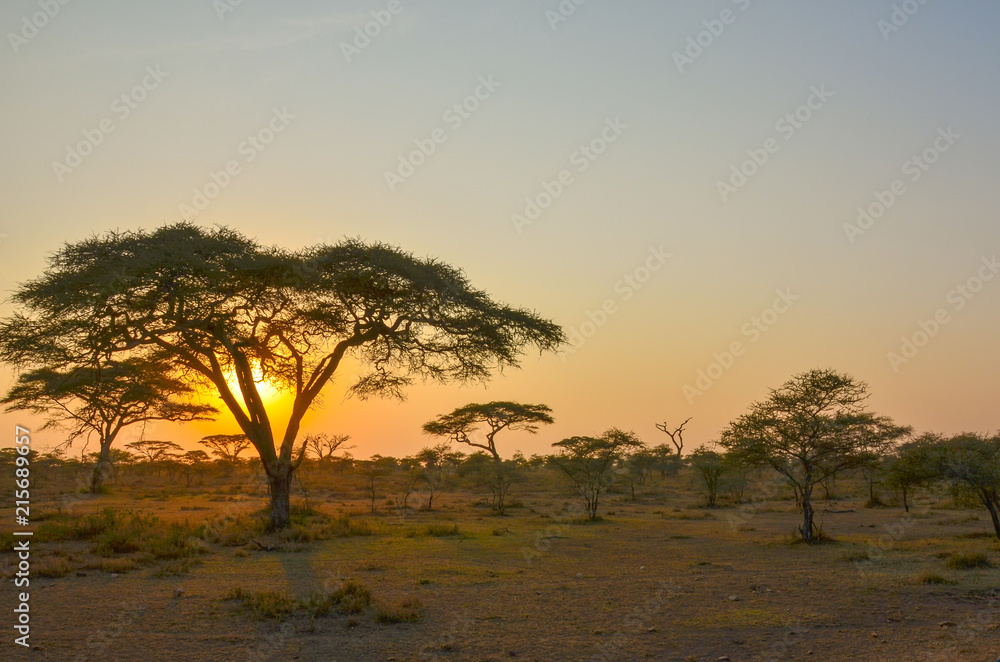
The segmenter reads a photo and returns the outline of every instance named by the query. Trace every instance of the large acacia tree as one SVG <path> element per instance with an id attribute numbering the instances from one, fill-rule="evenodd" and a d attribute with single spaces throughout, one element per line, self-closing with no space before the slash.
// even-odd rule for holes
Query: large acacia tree
<path id="1" fill-rule="evenodd" d="M 888 417 L 878 416 L 866 409 L 867 385 L 850 376 L 827 369 L 818 369 L 796 375 L 779 388 L 772 390 L 767 400 L 753 404 L 748 412 L 737 419 L 723 432 L 720 444 L 747 464 L 768 465 L 784 476 L 795 491 L 803 513 L 802 538 L 808 542 L 814 541 L 816 532 L 811 495 L 816 484 L 845 470 L 857 468 L 874 455 L 883 455 L 894 442 L 910 434 L 910 428 L 897 426 Z"/>
<path id="2" fill-rule="evenodd" d="M 33 325 L 55 329 L 63 320 L 92 325 L 107 352 L 113 355 L 156 349 L 172 360 L 171 374 L 197 382 L 217 393 L 258 452 L 269 482 L 272 527 L 288 526 L 291 481 L 305 446 L 295 452 L 301 421 L 335 373 L 353 358 L 361 368 L 349 392 L 362 398 L 377 395 L 400 396 L 415 377 L 449 381 L 485 380 L 495 371 L 516 364 L 527 345 L 551 351 L 564 339 L 560 328 L 532 312 L 500 304 L 470 285 L 462 271 L 434 259 L 421 259 L 392 246 L 351 240 L 294 251 L 264 246 L 229 228 L 206 229 L 180 222 L 151 231 L 116 231 L 65 246 L 53 256 L 43 276 L 20 287 L 13 298 Z M 285 391 L 292 400 L 291 413 L 282 430 L 276 430 L 260 387 L 265 382 Z"/>
<path id="3" fill-rule="evenodd" d="M 561 449 L 560 453 L 552 457 L 552 462 L 568 476 L 585 502 L 589 520 L 596 521 L 600 495 L 614 482 L 616 466 L 620 463 L 631 453 L 643 450 L 646 446 L 633 432 L 612 428 L 607 430 L 598 437 L 580 436 L 571 437 L 551 444 Z"/>

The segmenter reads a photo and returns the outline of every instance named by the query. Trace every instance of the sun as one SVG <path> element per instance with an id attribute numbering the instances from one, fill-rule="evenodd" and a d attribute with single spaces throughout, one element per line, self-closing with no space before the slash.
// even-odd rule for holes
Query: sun
<path id="1" fill-rule="evenodd" d="M 253 374 L 254 382 L 259 393 L 265 402 L 273 401 L 281 397 L 282 391 L 271 382 L 263 378 L 259 366 L 253 369 Z M 226 380 L 231 391 L 245 401 L 235 373 L 229 372 Z"/>

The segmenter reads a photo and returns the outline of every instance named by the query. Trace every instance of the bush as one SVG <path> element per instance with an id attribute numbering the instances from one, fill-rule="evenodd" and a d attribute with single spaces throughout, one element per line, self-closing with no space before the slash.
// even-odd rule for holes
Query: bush
<path id="1" fill-rule="evenodd" d="M 422 617 L 423 607 L 418 598 L 408 598 L 400 602 L 389 605 L 380 605 L 376 608 L 375 619 L 378 623 L 388 624 L 419 621 Z"/>
<path id="2" fill-rule="evenodd" d="M 254 593 L 247 592 L 240 587 L 236 587 L 229 592 L 226 599 L 240 601 L 242 609 L 250 614 L 255 620 L 279 619 L 293 612 L 297 605 L 296 601 L 285 594 L 269 591 Z"/>
<path id="3" fill-rule="evenodd" d="M 957 554 L 948 559 L 946 565 L 950 568 L 958 570 L 964 570 L 982 568 L 992 568 L 993 564 L 989 560 L 985 553 L 967 553 L 963 554 Z"/>

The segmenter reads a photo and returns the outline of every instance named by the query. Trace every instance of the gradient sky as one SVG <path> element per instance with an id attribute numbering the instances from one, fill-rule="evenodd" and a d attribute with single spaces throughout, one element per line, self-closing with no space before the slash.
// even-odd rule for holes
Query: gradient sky
<path id="1" fill-rule="evenodd" d="M 343 47 L 390 2 L 246 1 L 219 16 L 223 0 L 186 0 L 163 3 L 87 0 L 68 3 L 28 40 L 5 38 L 0 63 L 3 94 L 0 288 L 6 293 L 43 269 L 46 256 L 66 243 L 114 228 L 150 228 L 182 219 L 182 209 L 233 159 L 241 170 L 196 218 L 201 225 L 230 225 L 263 242 L 291 248 L 348 237 L 385 241 L 463 267 L 474 284 L 507 303 L 532 308 L 573 331 L 610 298 L 614 312 L 566 357 L 527 355 L 522 366 L 481 387 L 427 385 L 412 388 L 406 402 L 344 400 L 344 378 L 327 389 L 324 408 L 307 418 L 307 430 L 351 433 L 357 454 L 407 455 L 430 443 L 419 424 L 466 402 L 505 399 L 549 403 L 558 422 L 536 436 L 509 434 L 500 451 L 548 452 L 556 439 L 617 426 L 634 430 L 649 444 L 667 441 L 653 423 L 689 418 L 689 447 L 713 440 L 726 423 L 797 371 L 832 366 L 870 383 L 874 408 L 920 430 L 988 432 L 1000 427 L 996 404 L 1000 383 L 1000 277 L 965 297 L 955 291 L 1000 251 L 997 174 L 1000 149 L 1000 4 L 986 0 L 896 4 L 899 28 L 889 32 L 895 4 L 887 0 L 653 2 L 589 0 L 557 24 L 558 0 L 490 2 L 401 0 L 399 13 L 348 63 Z M 411 177 L 391 191 L 384 174 L 439 128 L 447 137 Z M 517 232 L 512 217 L 566 169 L 574 179 L 533 223 Z M 71 173 L 57 176 L 53 165 L 107 117 L 115 127 Z M 190 443 L 206 433 L 237 430 L 222 418 L 217 424 L 150 426 L 145 436 Z M 851 243 L 843 227 L 900 180 L 890 209 Z M 942 308 L 948 321 L 903 365 L 887 358 Z M 769 144 L 774 154 L 725 201 L 717 183 Z M 609 119 L 628 127 L 581 173 L 573 154 L 600 135 Z M 0 9 L 2 31 L 19 35 L 40 5 L 29 0 L 7 0 Z M 736 341 L 744 351 L 698 396 L 683 391 Z M 444 114 L 491 77 L 499 86 L 458 126 Z M 276 109 L 295 115 L 261 152 L 242 143 L 268 126 Z M 808 101 L 813 87 L 831 93 L 793 133 L 778 122 Z M 671 255 L 637 290 L 620 282 L 660 249 Z M 152 88 L 125 118 L 118 99 L 144 81 Z M 780 289 L 799 297 L 785 313 L 766 313 Z M 676 60 L 702 32 L 703 51 L 679 70 Z M 917 172 L 905 163 L 929 149 L 936 162 Z M 3 426 L 33 421 L 21 414 L 2 414 Z M 774 323 L 756 337 L 753 319 L 762 316 Z M 54 431 L 36 436 L 42 447 L 62 440 Z M 157 84 L 146 68 L 166 74 Z"/>

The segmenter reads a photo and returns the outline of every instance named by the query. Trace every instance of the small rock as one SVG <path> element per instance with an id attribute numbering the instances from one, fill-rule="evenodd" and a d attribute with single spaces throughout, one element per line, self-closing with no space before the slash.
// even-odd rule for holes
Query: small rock
<path id="1" fill-rule="evenodd" d="M 578 578 L 582 578 L 583 576 L 583 574 L 581 573 L 576 573 L 576 577 Z"/>
<path id="2" fill-rule="evenodd" d="M 732 595 L 728 597 L 729 602 L 730 601 L 739 601 L 740 599 L 739 597 L 735 595 Z"/>
<path id="3" fill-rule="evenodd" d="M 727 656 L 721 656 L 717 658 L 717 662 L 731 662 L 731 658 Z"/>
<path id="4" fill-rule="evenodd" d="M 657 632 L 657 628 L 655 627 L 650 627 L 646 629 L 647 633 L 653 633 Z"/>
<path id="5" fill-rule="evenodd" d="M 175 599 L 179 598 L 183 596 L 186 590 L 182 588 L 178 588 L 173 591 L 173 596 Z"/>
<path id="6" fill-rule="evenodd" d="M 644 571 L 646 568 L 645 566 L 641 566 L 640 569 L 640 571 Z"/>
<path id="7" fill-rule="evenodd" d="M 943 628 L 947 628 L 956 627 L 957 625 L 955 622 L 951 621 L 943 621 L 938 623 L 938 626 Z"/>

